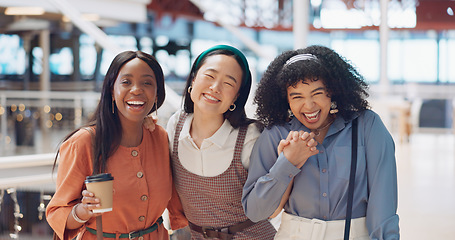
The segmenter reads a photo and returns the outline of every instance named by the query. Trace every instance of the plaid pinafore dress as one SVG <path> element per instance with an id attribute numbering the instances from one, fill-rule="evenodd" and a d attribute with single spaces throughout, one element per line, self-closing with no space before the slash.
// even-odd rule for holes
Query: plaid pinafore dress
<path id="1" fill-rule="evenodd" d="M 200 176 L 190 172 L 181 165 L 178 155 L 178 139 L 188 113 L 181 112 L 176 128 L 173 143 L 172 162 L 174 183 L 181 200 L 185 215 L 190 223 L 200 226 L 208 226 L 218 228 L 234 225 L 249 220 L 244 212 L 241 201 L 243 186 L 247 178 L 247 172 L 243 166 L 241 160 L 241 155 L 245 138 L 247 127 L 240 128 L 235 147 L 233 159 L 227 170 L 221 174 L 213 177 Z M 263 240 L 272 239 L 277 231 L 268 220 L 263 220 L 236 233 L 232 239 L 252 239 Z M 205 239 L 201 233 L 192 230 L 192 239 Z"/>

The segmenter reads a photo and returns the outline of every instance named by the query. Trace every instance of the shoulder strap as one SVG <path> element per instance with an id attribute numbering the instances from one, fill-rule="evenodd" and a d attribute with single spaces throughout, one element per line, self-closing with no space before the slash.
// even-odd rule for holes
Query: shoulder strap
<path id="1" fill-rule="evenodd" d="M 344 236 L 344 240 L 348 240 L 349 238 L 350 229 L 352 214 L 353 197 L 354 191 L 355 179 L 357 163 L 357 155 L 358 133 L 357 135 L 358 129 L 357 118 L 355 118 L 352 123 L 352 137 L 351 166 L 349 182 L 348 189 L 348 197 L 346 214 L 345 231 Z"/>
<path id="2" fill-rule="evenodd" d="M 173 158 L 179 157 L 178 156 L 178 140 L 182 129 L 186 119 L 188 115 L 188 113 L 182 111 L 179 117 L 176 127 L 174 135 L 173 144 L 173 150 L 171 154 L 172 154 Z"/>
<path id="3" fill-rule="evenodd" d="M 237 138 L 234 150 L 234 154 L 233 158 L 235 159 L 239 159 L 241 163 L 241 156 L 245 139 L 248 127 L 249 126 L 242 126 L 244 127 L 240 127 Z"/>

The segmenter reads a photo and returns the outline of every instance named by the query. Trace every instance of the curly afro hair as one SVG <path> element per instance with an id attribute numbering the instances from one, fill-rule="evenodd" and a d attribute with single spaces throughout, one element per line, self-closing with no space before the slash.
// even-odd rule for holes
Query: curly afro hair
<path id="1" fill-rule="evenodd" d="M 367 92 L 368 86 L 364 79 L 350 63 L 330 48 L 323 46 L 314 45 L 303 49 L 293 50 L 284 52 L 278 56 L 271 62 L 258 85 L 254 99 L 254 103 L 258 105 L 256 113 L 258 119 L 265 127 L 269 128 L 274 125 L 282 125 L 290 120 L 289 115 L 290 107 L 287 100 L 287 87 L 294 86 L 300 81 L 315 81 L 322 80 L 332 101 L 336 102 L 339 116 L 340 115 L 345 119 L 350 119 L 355 112 L 360 112 L 370 107 L 366 99 L 369 96 Z M 285 66 L 286 62 L 292 57 L 299 54 L 310 54 L 316 57 L 304 60 L 297 61 Z"/>

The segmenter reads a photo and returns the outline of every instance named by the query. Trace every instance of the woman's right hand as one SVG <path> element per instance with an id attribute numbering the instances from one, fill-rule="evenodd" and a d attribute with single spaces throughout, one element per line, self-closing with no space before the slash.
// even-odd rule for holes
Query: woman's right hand
<path id="1" fill-rule="evenodd" d="M 299 132 L 295 131 L 291 131 L 288 135 L 286 139 L 282 139 L 279 144 L 277 148 L 278 155 L 287 149 L 284 154 L 289 161 L 299 168 L 302 167 L 310 155 L 311 156 L 317 154 L 318 150 L 316 148 L 317 143 L 314 139 L 314 133 L 309 133 L 302 131 Z M 280 203 L 278 207 L 275 211 L 269 218 L 273 218 L 277 216 L 281 212 L 289 198 L 293 185 L 294 179 L 292 179 L 282 197 Z M 302 147 L 306 149 L 302 152 L 307 152 L 308 149 L 310 153 L 305 159 L 305 157 L 295 160 L 294 155 L 299 153 L 294 151 L 298 148 L 302 148 Z M 306 143 L 306 146 L 301 146 L 301 145 Z M 292 161 L 290 157 L 294 159 Z"/>
<path id="2" fill-rule="evenodd" d="M 147 115 L 149 116 L 146 116 L 143 122 L 144 127 L 150 131 L 151 132 L 153 132 L 155 130 L 156 124 L 158 120 L 157 118 L 151 115 Z"/>
<path id="3" fill-rule="evenodd" d="M 298 132 L 299 131 L 290 131 L 285 142 L 280 142 L 278 150 L 280 150 L 280 145 L 285 156 L 292 164 L 298 168 L 301 168 L 311 155 L 312 156 L 318 154 L 319 152 L 316 147 L 318 142 L 313 138 L 315 137 L 314 133 L 310 133 L 302 131 Z"/>

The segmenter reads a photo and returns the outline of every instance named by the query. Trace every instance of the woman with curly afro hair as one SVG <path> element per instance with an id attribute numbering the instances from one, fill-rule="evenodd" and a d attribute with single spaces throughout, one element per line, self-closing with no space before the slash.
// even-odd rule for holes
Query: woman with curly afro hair
<path id="1" fill-rule="evenodd" d="M 306 48 L 284 52 L 271 62 L 259 83 L 254 101 L 257 105 L 257 118 L 266 127 L 256 142 L 251 154 L 248 178 L 244 186 L 242 201 L 245 212 L 251 220 L 256 221 L 276 216 L 284 207 L 281 225 L 275 239 L 319 239 L 323 240 L 344 239 L 399 239 L 399 218 L 397 214 L 397 178 L 394 141 L 378 115 L 370 109 L 366 99 L 368 86 L 357 70 L 346 60 L 331 49 L 323 46 L 311 46 Z"/>

